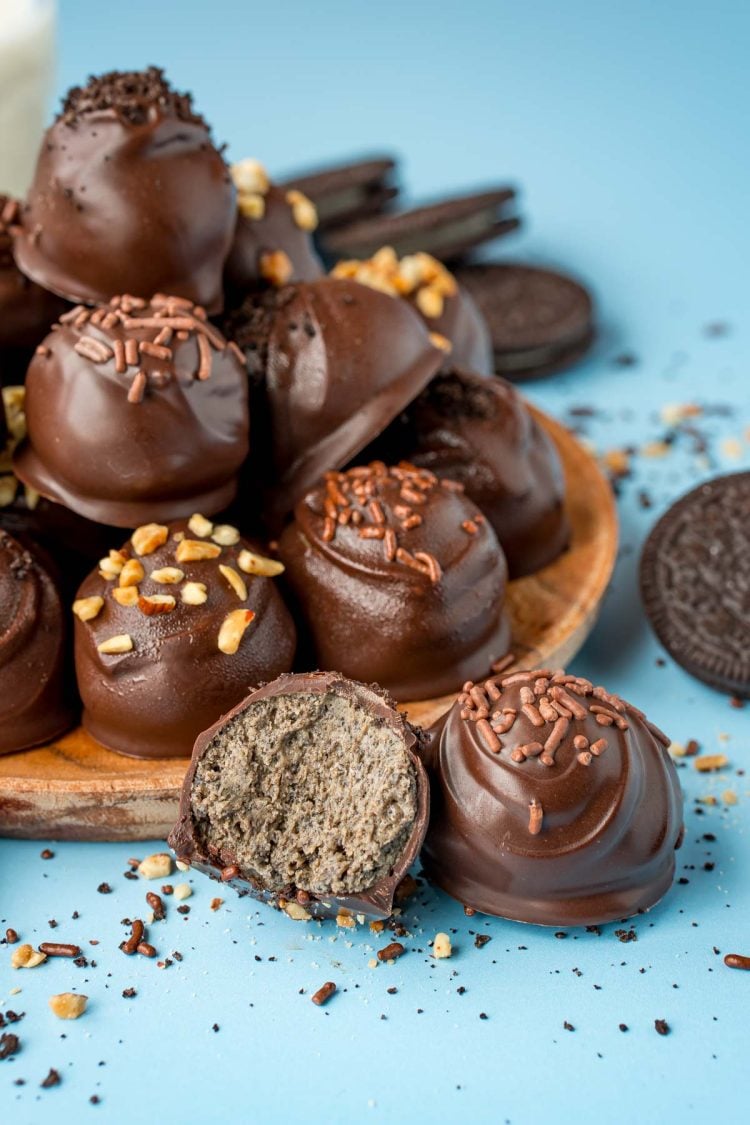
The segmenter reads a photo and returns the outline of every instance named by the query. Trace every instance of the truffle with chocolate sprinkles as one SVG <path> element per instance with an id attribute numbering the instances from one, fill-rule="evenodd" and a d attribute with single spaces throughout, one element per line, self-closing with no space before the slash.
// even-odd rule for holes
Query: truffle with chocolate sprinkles
<path id="1" fill-rule="evenodd" d="M 400 700 L 436 697 L 458 688 L 467 675 L 480 675 L 509 650 L 510 632 L 504 605 L 507 571 L 504 555 L 486 518 L 464 494 L 463 486 L 406 463 L 389 467 L 380 461 L 327 475 L 323 482 L 296 505 L 294 522 L 283 533 L 279 548 L 312 652 L 310 659 L 321 667 L 336 668 L 355 679 L 378 682 Z"/>
<path id="2" fill-rule="evenodd" d="M 669 741 L 638 709 L 580 676 L 544 669 L 496 676 L 479 683 L 467 682 L 452 709 L 431 728 L 426 760 L 432 776 L 433 814 L 423 854 L 426 873 L 452 896 L 478 910 L 515 920 L 549 925 L 589 925 L 622 918 L 651 908 L 670 887 L 683 832 L 681 796 L 675 768 L 667 751 Z"/>
<path id="3" fill-rule="evenodd" d="M 15 473 L 40 494 L 95 522 L 122 527 L 183 517 L 199 509 L 209 515 L 226 507 L 236 494 L 236 476 L 248 452 L 248 391 L 242 356 L 207 319 L 205 311 L 184 298 L 157 294 L 149 300 L 123 295 L 92 310 L 79 305 L 64 315 L 37 351 L 28 373 L 26 392 L 27 440 L 15 454 Z"/>

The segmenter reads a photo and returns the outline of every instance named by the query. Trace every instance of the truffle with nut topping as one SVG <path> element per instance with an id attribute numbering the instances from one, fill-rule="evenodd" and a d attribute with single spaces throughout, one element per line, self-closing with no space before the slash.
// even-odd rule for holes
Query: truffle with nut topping
<path id="1" fill-rule="evenodd" d="M 395 890 L 419 851 L 427 824 L 429 799 L 426 775 L 416 753 L 419 736 L 379 688 L 349 681 L 337 673 L 285 675 L 254 692 L 198 739 L 182 792 L 179 819 L 168 840 L 179 859 L 253 897 L 268 901 L 296 920 L 335 915 L 343 925 L 356 925 L 356 916 L 388 917 L 392 911 Z"/>
<path id="2" fill-rule="evenodd" d="M 450 343 L 450 362 L 485 375 L 491 375 L 495 372 L 489 330 L 479 309 L 469 292 L 461 286 L 443 264 L 429 254 L 419 252 L 399 258 L 391 247 L 383 247 L 367 260 L 343 260 L 332 269 L 333 277 L 347 277 L 409 301 L 422 317 L 430 330 L 444 336 Z"/>
<path id="3" fill-rule="evenodd" d="M 51 325 L 67 308 L 66 302 L 29 280 L 17 267 L 13 254 L 13 232 L 17 229 L 20 218 L 20 203 L 0 192 L 0 386 L 22 383 L 35 347 L 49 331 Z"/>
<path id="4" fill-rule="evenodd" d="M 488 379 L 454 366 L 438 374 L 418 397 L 365 452 L 365 456 L 393 462 L 404 459 L 464 485 L 466 493 L 489 519 L 507 558 L 511 580 L 536 571 L 553 561 L 567 546 L 570 530 L 564 507 L 564 474 L 557 448 L 510 383 L 500 378 Z"/>
<path id="5" fill-rule="evenodd" d="M 493 662 L 507 654 L 511 633 L 504 605 L 507 574 L 506 562 L 491 525 L 464 493 L 463 486 L 407 464 L 391 467 L 378 462 L 341 472 L 331 472 L 296 505 L 294 522 L 282 533 L 279 550 L 317 666 L 366 681 L 377 681 L 399 701 L 433 698 L 458 689 L 467 676 L 487 675 Z"/>
<path id="6" fill-rule="evenodd" d="M 101 303 L 124 291 L 146 298 L 164 290 L 189 299 L 213 313 L 222 309 L 222 269 L 230 247 L 236 220 L 235 194 L 229 171 L 204 119 L 194 111 L 190 95 L 174 91 L 160 69 L 151 67 L 141 72 L 109 72 L 69 91 L 42 144 L 35 175 L 21 214 L 21 229 L 16 240 L 16 259 L 21 270 L 37 283 L 74 302 Z"/>
<path id="7" fill-rule="evenodd" d="M 225 323 L 226 334 L 245 352 L 251 384 L 258 390 L 253 400 L 254 419 L 252 467 L 256 477 L 266 484 L 268 517 L 274 522 L 289 513 L 297 500 L 329 470 L 342 467 L 379 433 L 425 386 L 443 363 L 445 341 L 431 336 L 419 317 L 402 301 L 351 280 L 326 277 L 249 298 Z"/>
<path id="8" fill-rule="evenodd" d="M 238 216 L 233 242 L 225 267 L 225 289 L 230 306 L 239 304 L 248 292 L 270 286 L 278 287 L 292 282 L 313 280 L 322 275 L 323 269 L 313 246 L 312 233 L 317 227 L 317 212 L 311 201 L 299 189 L 278 187 L 271 182 L 265 169 L 259 161 L 249 158 L 232 165 L 231 172 L 237 191 Z"/>
<path id="9" fill-rule="evenodd" d="M 591 925 L 625 917 L 652 907 L 670 888 L 683 832 L 682 798 L 675 769 L 667 750 L 669 740 L 636 708 L 586 679 L 560 671 L 541 670 L 496 676 L 484 682 L 467 682 L 452 709 L 431 728 L 425 758 L 432 780 L 432 817 L 422 859 L 429 877 L 467 907 L 514 920 L 553 926 Z"/>
<path id="10" fill-rule="evenodd" d="M 291 669 L 295 647 L 295 627 L 275 581 L 284 566 L 256 550 L 230 525 L 214 523 L 200 514 L 171 525 L 150 524 L 138 527 L 123 548 L 111 550 L 83 583 L 74 602 L 76 674 L 84 707 L 83 726 L 97 741 L 108 748 L 136 758 L 188 757 L 198 734 L 238 703 L 251 687 Z"/>
<path id="11" fill-rule="evenodd" d="M 242 356 L 207 320 L 204 311 L 183 298 L 155 295 L 150 302 L 129 296 L 117 297 L 94 310 L 79 306 L 66 313 L 37 350 L 27 376 L 26 415 L 28 438 L 15 454 L 16 475 L 42 495 L 91 520 L 120 527 L 184 517 L 197 509 L 212 514 L 225 508 L 235 496 L 238 472 L 248 453 L 248 387 Z"/>
<path id="12" fill-rule="evenodd" d="M 43 561 L 4 531 L 0 530 L 0 754 L 26 749 L 48 741 L 62 734 L 74 724 L 76 712 L 74 698 L 66 673 L 69 631 L 56 584 Z"/>

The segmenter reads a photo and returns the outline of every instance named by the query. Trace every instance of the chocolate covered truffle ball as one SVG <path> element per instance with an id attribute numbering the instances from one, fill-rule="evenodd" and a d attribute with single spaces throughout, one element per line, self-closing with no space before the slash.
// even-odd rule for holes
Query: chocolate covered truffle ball
<path id="1" fill-rule="evenodd" d="M 22 271 L 39 284 L 73 301 L 99 304 L 124 291 L 147 299 L 157 292 L 170 292 L 204 306 L 210 314 L 222 307 L 222 269 L 232 241 L 236 219 L 235 195 L 228 169 L 203 118 L 194 112 L 190 95 L 174 92 L 161 70 L 153 67 L 141 72 L 110 72 L 69 91 L 57 118 L 44 137 L 33 181 L 22 214 L 22 230 L 16 241 L 16 259 Z"/>
<path id="2" fill-rule="evenodd" d="M 66 618 L 56 586 L 44 563 L 4 531 L 0 530 L 0 754 L 29 748 L 51 740 L 65 732 L 75 722 L 75 709 L 66 669 L 68 631 L 66 627 Z"/>
<path id="3" fill-rule="evenodd" d="M 236 476 L 248 452 L 248 383 L 240 353 L 205 319 L 205 313 L 183 298 L 156 296 L 149 302 L 134 297 L 119 297 L 93 311 L 79 306 L 66 314 L 38 350 L 29 369 L 26 388 L 27 440 L 15 455 L 16 474 L 44 496 L 91 520 L 120 527 L 181 518 L 198 509 L 210 515 L 225 508 L 236 494 Z"/>
<path id="4" fill-rule="evenodd" d="M 505 675 L 476 684 L 468 683 L 451 710 L 432 727 L 426 759 L 431 773 L 433 814 L 423 853 L 424 868 L 432 880 L 467 907 L 514 920 L 549 925 L 589 925 L 620 919 L 653 906 L 668 890 L 675 871 L 675 854 L 683 835 L 682 799 L 676 772 L 667 750 L 669 740 L 634 707 L 581 677 L 542 670 Z"/>
<path id="5" fill-rule="evenodd" d="M 231 525 L 213 523 L 201 515 L 170 525 L 149 524 L 139 527 L 122 549 L 110 551 L 79 589 L 73 608 L 75 616 L 75 664 L 80 693 L 84 703 L 83 726 L 104 747 L 135 757 L 158 758 L 189 756 L 197 735 L 238 703 L 253 686 L 291 668 L 295 649 L 295 627 L 279 593 L 275 577 L 284 570 L 279 563 L 256 552 Z"/>
<path id="6" fill-rule="evenodd" d="M 198 738 L 182 792 L 179 820 L 168 841 L 179 859 L 285 911 L 295 920 L 326 916 L 362 915 L 385 918 L 392 912 L 394 892 L 419 851 L 428 819 L 428 782 L 416 752 L 418 736 L 379 688 L 352 682 L 336 673 L 312 673 L 304 675 L 285 675 L 254 692 Z"/>
<path id="7" fill-rule="evenodd" d="M 30 281 L 17 267 L 13 254 L 12 232 L 19 226 L 20 206 L 16 200 L 0 193 L 0 386 L 22 383 L 34 349 L 49 331 L 51 325 L 68 307 L 63 300 Z"/>
<path id="8" fill-rule="evenodd" d="M 490 334 L 484 318 L 470 293 L 460 285 L 443 264 L 429 254 L 419 252 L 399 258 L 391 247 L 383 247 L 371 259 L 341 261 L 333 269 L 332 276 L 347 277 L 409 301 L 422 317 L 430 330 L 443 336 L 451 343 L 450 360 L 457 365 L 464 366 L 482 375 L 492 375 L 494 371 Z"/>
<path id="9" fill-rule="evenodd" d="M 465 678 L 488 674 L 491 665 L 509 651 L 510 631 L 504 603 L 508 567 L 491 525 L 464 493 L 463 486 L 412 466 L 376 463 L 330 474 L 295 507 L 295 519 L 280 539 L 280 553 L 318 666 L 366 681 L 377 681 L 399 701 L 433 698 L 458 689 Z"/>
<path id="10" fill-rule="evenodd" d="M 285 515 L 325 471 L 343 466 L 380 432 L 426 385 L 439 368 L 445 356 L 417 315 L 402 301 L 347 279 L 322 278 L 250 298 L 225 324 L 225 331 L 245 351 L 251 382 L 260 389 L 254 400 L 253 467 L 255 477 L 266 480 L 271 515 Z"/>
<path id="11" fill-rule="evenodd" d="M 292 282 L 313 280 L 322 275 L 323 269 L 313 246 L 312 233 L 318 224 L 315 206 L 299 190 L 279 188 L 271 182 L 265 169 L 259 161 L 247 158 L 231 166 L 231 173 L 237 192 L 238 215 L 234 238 L 225 269 L 225 287 L 231 304 L 238 304 L 248 292 L 270 286 L 280 286 Z"/>
<path id="12" fill-rule="evenodd" d="M 507 559 L 511 579 L 535 572 L 558 557 L 569 541 L 569 526 L 564 507 L 564 474 L 557 448 L 510 383 L 500 378 L 488 379 L 457 367 L 439 373 L 416 399 L 365 452 L 365 456 L 395 462 L 404 459 L 464 485 L 467 494 L 490 520 Z"/>

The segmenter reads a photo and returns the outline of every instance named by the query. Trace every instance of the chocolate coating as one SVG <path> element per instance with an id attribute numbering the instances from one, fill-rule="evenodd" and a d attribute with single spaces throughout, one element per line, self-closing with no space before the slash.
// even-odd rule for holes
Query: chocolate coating
<path id="1" fill-rule="evenodd" d="M 342 910 L 377 918 L 387 918 L 392 913 L 395 890 L 420 851 L 429 816 L 429 786 L 424 768 L 417 754 L 419 734 L 395 708 L 386 694 L 377 686 L 352 682 L 337 673 L 312 672 L 306 674 L 284 675 L 253 692 L 228 714 L 197 738 L 190 767 L 181 792 L 179 818 L 167 841 L 179 858 L 196 869 L 233 887 L 240 893 L 283 907 L 287 901 L 304 903 L 304 909 L 313 917 L 334 917 Z M 368 890 L 351 895 L 336 896 L 305 893 L 299 898 L 296 886 L 287 887 L 283 896 L 267 891 L 256 881 L 239 874 L 226 878 L 236 866 L 233 855 L 213 853 L 199 837 L 191 806 L 191 788 L 199 761 L 214 737 L 236 716 L 261 700 L 294 693 L 307 694 L 333 693 L 353 701 L 381 723 L 391 728 L 403 741 L 414 770 L 417 792 L 417 814 L 410 837 L 399 860 L 388 875 Z"/>
<path id="2" fill-rule="evenodd" d="M 370 259 L 340 261 L 331 272 L 333 276 L 350 278 L 408 300 L 425 322 L 429 330 L 446 338 L 450 344 L 450 362 L 485 375 L 494 375 L 493 356 L 489 330 L 477 305 L 468 291 L 460 285 L 442 263 L 428 254 L 420 252 L 399 259 L 391 247 L 386 246 L 377 251 Z"/>
<path id="3" fill-rule="evenodd" d="M 397 415 L 422 389 L 443 363 L 443 352 L 431 342 L 425 326 L 405 302 L 347 279 L 322 278 L 249 299 L 224 327 L 245 352 L 252 381 L 262 383 L 253 433 L 257 475 L 267 480 L 272 517 L 289 513 L 295 502 L 329 470 L 345 465 Z"/>
<path id="4" fill-rule="evenodd" d="M 675 867 L 675 852 L 683 837 L 682 798 L 675 768 L 667 751 L 669 740 L 635 708 L 580 678 L 544 670 L 498 677 L 482 686 L 469 684 L 449 712 L 432 727 L 426 758 L 432 781 L 433 814 L 422 857 L 428 876 L 457 900 L 485 913 L 542 925 L 591 925 L 625 917 L 653 906 L 671 886 Z"/>
<path id="5" fill-rule="evenodd" d="M 278 548 L 318 665 L 361 680 L 376 680 L 399 701 L 431 698 L 456 690 L 467 677 L 487 674 L 492 663 L 507 653 L 511 634 L 504 606 L 507 572 L 506 561 L 490 524 L 456 484 L 438 479 L 428 471 L 400 467 L 388 469 L 376 463 L 368 468 L 355 468 L 343 473 L 329 473 L 324 484 L 306 495 L 296 506 L 294 522 L 284 532 Z"/>
<path id="6" fill-rule="evenodd" d="M 55 584 L 42 563 L 7 533 L 0 529 L 0 754 L 26 749 L 46 742 L 64 733 L 75 721 L 74 697 L 68 686 L 65 671 L 68 635 L 66 619 Z"/>
<path id="7" fill-rule="evenodd" d="M 219 547 L 210 536 L 199 537 L 191 527 L 192 520 L 157 529 L 155 540 L 164 540 L 150 551 L 139 541 L 140 531 L 110 558 L 111 579 L 100 569 L 92 572 L 79 589 L 76 602 L 75 661 L 79 690 L 84 703 L 83 726 L 102 745 L 129 756 L 148 758 L 188 757 L 197 735 L 240 701 L 252 686 L 291 668 L 295 649 L 295 627 L 273 578 L 250 574 L 244 569 L 242 552 L 252 548 L 238 536 L 234 545 Z M 145 573 L 136 584 L 136 604 L 120 604 L 124 570 L 116 571 L 128 558 L 140 563 Z M 228 615 L 248 611 L 254 616 L 248 621 L 237 621 L 241 630 L 237 650 L 232 653 L 219 635 Z M 184 557 L 180 534 L 188 545 L 196 541 L 215 556 L 192 561 Z M 98 646 L 114 637 L 129 637 L 132 647 L 119 653 L 101 653 Z M 244 584 L 246 597 L 240 595 L 220 567 L 230 567 Z M 203 583 L 207 597 L 200 605 L 184 601 L 198 592 L 188 583 Z M 174 606 L 166 611 L 142 599 L 172 597 Z M 102 606 L 91 619 L 85 615 L 97 607 L 84 599 L 102 599 Z M 164 568 L 175 568 L 184 576 L 162 574 Z"/>
<path id="8" fill-rule="evenodd" d="M 66 302 L 29 280 L 16 266 L 13 254 L 12 233 L 20 219 L 20 204 L 0 192 L 0 387 L 22 382 L 35 347 L 49 331 L 51 325 L 67 308 Z"/>
<path id="9" fill-rule="evenodd" d="M 157 296 L 149 303 L 124 296 L 94 311 L 78 308 L 65 315 L 37 352 L 28 372 L 26 395 L 28 438 L 15 455 L 16 475 L 43 495 L 94 521 L 120 527 L 179 518 L 199 509 L 210 515 L 228 506 L 236 491 L 236 476 L 248 452 L 248 384 L 240 356 L 187 300 Z"/>
<path id="10" fill-rule="evenodd" d="M 515 389 L 502 378 L 488 379 L 457 367 L 438 374 L 399 418 L 365 452 L 364 457 L 396 462 L 404 459 L 464 485 L 468 497 L 482 510 L 494 528 L 507 559 L 510 579 L 534 572 L 553 561 L 568 546 L 569 526 L 564 507 L 564 477 L 561 461 L 553 441 L 534 418 Z"/>
<path id="11" fill-rule="evenodd" d="M 73 301 L 99 304 L 124 291 L 149 299 L 157 291 L 181 295 L 215 313 L 222 307 L 222 268 L 232 241 L 236 216 L 234 191 L 226 164 L 213 144 L 207 123 L 193 111 L 190 96 L 173 91 L 159 69 L 151 68 L 143 72 L 106 74 L 68 92 L 60 114 L 45 135 L 32 184 L 22 213 L 22 230 L 16 241 L 16 261 L 23 272 L 41 285 Z"/>

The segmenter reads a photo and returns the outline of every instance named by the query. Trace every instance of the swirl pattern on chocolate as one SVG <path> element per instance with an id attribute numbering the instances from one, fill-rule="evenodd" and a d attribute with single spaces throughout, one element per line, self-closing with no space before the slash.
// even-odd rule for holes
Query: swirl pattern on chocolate
<path id="1" fill-rule="evenodd" d="M 377 681 L 398 700 L 429 698 L 457 689 L 466 677 L 484 674 L 508 650 L 510 629 L 504 607 L 507 572 L 505 559 L 490 525 L 458 484 L 407 464 L 391 467 L 379 463 L 326 474 L 324 484 L 309 493 L 295 508 L 295 520 L 282 535 L 279 548 L 318 666 L 364 681 Z"/>
<path id="2" fill-rule="evenodd" d="M 26 395 L 28 439 L 15 456 L 17 476 L 45 496 L 96 522 L 127 528 L 143 522 L 184 517 L 197 508 L 211 514 L 228 506 L 236 491 L 236 476 L 248 452 L 247 381 L 241 354 L 207 320 L 204 312 L 183 298 L 157 295 L 149 302 L 131 296 L 118 297 L 93 311 L 79 306 L 67 313 L 37 351 L 28 373 Z"/>
<path id="3" fill-rule="evenodd" d="M 239 702 L 251 687 L 292 668 L 296 640 L 294 624 L 273 580 L 284 569 L 277 561 L 258 554 L 231 525 L 215 525 L 201 515 L 170 525 L 148 524 L 137 529 L 122 549 L 112 550 L 82 584 L 74 604 L 76 673 L 84 706 L 83 725 L 103 746 L 136 757 L 184 757 L 190 754 L 196 736 Z"/>
<path id="4" fill-rule="evenodd" d="M 66 731 L 75 721 L 75 711 L 65 672 L 68 633 L 58 592 L 49 574 L 37 559 L 8 534 L 0 529 L 0 754 L 26 749 L 50 740 Z"/>
<path id="5" fill-rule="evenodd" d="M 22 228 L 16 240 L 16 259 L 22 271 L 39 284 L 73 301 L 99 304 L 124 291 L 146 298 L 164 290 L 198 303 L 212 313 L 222 309 L 222 267 L 230 247 L 236 219 L 234 190 L 227 166 L 212 141 L 208 125 L 193 110 L 190 96 L 173 91 L 161 70 L 153 67 L 141 72 L 114 72 L 90 79 L 87 86 L 69 91 L 61 113 L 44 136 L 33 182 L 22 212 Z"/>
<path id="6" fill-rule="evenodd" d="M 467 682 L 452 709 L 431 728 L 426 760 L 432 775 L 433 817 L 423 853 L 426 872 L 439 886 L 466 905 L 489 914 L 546 925 L 593 925 L 653 907 L 669 888 L 675 871 L 674 853 L 683 835 L 681 794 L 676 772 L 667 750 L 669 740 L 633 706 L 581 677 L 545 670 L 493 677 L 482 683 Z"/>

